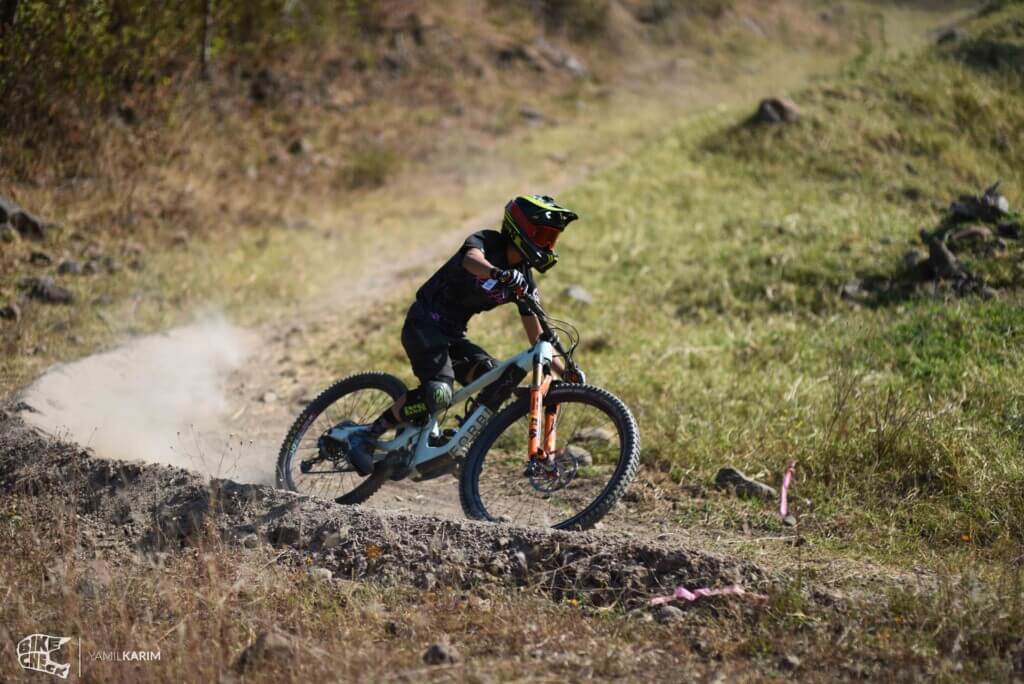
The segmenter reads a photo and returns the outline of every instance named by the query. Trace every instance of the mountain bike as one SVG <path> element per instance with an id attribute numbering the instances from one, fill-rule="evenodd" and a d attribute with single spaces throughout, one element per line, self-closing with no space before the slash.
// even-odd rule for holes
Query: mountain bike
<path id="1" fill-rule="evenodd" d="M 366 501 L 389 480 L 410 478 L 418 482 L 454 473 L 459 481 L 460 504 L 467 518 L 566 529 L 590 529 L 612 509 L 635 476 L 639 463 L 639 437 L 636 421 L 624 403 L 608 391 L 592 385 L 569 383 L 554 379 L 551 369 L 554 358 L 561 358 L 567 370 L 579 371 L 573 357 L 581 338 L 576 328 L 565 322 L 549 318 L 535 297 L 522 290 L 517 296 L 537 317 L 543 332 L 530 349 L 504 361 L 455 393 L 450 408 L 428 418 L 424 425 L 401 424 L 392 439 L 376 443 L 373 472 L 364 477 L 347 461 L 348 437 L 362 429 L 407 390 L 401 379 L 382 372 L 364 372 L 342 379 L 315 398 L 296 419 L 283 442 L 277 464 L 277 485 L 283 489 L 330 498 L 345 505 Z M 462 404 L 463 412 L 449 421 L 447 413 Z M 567 337 L 568 346 L 564 346 L 558 333 Z M 529 376 L 529 386 L 519 386 Z M 441 429 L 448 422 L 456 426 Z"/>

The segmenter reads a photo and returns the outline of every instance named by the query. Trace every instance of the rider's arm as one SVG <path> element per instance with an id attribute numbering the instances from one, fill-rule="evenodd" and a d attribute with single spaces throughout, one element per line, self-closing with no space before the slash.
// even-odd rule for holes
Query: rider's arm
<path id="1" fill-rule="evenodd" d="M 522 323 L 528 339 L 531 345 L 536 343 L 542 332 L 542 329 L 536 316 L 532 314 L 521 317 Z M 552 364 L 552 370 L 557 377 L 561 377 L 564 370 L 564 361 L 560 358 L 554 358 Z"/>
<path id="2" fill-rule="evenodd" d="M 473 275 L 482 278 L 490 278 L 492 273 L 496 267 L 487 260 L 482 250 L 477 248 L 471 248 L 467 250 L 462 262 L 462 266 Z"/>

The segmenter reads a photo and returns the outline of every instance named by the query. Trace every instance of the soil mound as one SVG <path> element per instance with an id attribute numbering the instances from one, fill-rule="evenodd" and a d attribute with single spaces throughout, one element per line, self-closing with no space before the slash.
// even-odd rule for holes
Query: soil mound
<path id="1" fill-rule="evenodd" d="M 250 547 L 267 543 L 280 550 L 278 562 L 312 565 L 319 576 L 346 580 L 375 579 L 387 582 L 411 583 L 422 588 L 445 586 L 465 588 L 484 583 L 538 587 L 556 599 L 585 597 L 593 605 L 639 605 L 652 595 L 683 585 L 690 587 L 742 584 L 751 589 L 763 589 L 771 580 L 755 565 L 694 550 L 635 540 L 624 534 L 600 532 L 573 533 L 364 510 L 257 485 L 244 485 L 228 480 L 207 480 L 200 475 L 170 466 L 97 459 L 81 447 L 42 436 L 14 415 L 0 416 L 0 493 L 45 498 L 55 507 L 74 510 L 94 535 L 132 552 L 159 552 L 187 546 L 220 543 Z"/>

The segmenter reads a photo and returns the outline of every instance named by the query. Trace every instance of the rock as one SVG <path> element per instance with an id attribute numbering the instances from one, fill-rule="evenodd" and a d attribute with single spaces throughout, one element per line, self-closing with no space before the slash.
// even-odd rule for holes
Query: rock
<path id="1" fill-rule="evenodd" d="M 0 226 L 0 240 L 6 243 L 11 243 L 20 239 L 20 237 L 16 230 L 11 226 L 5 223 Z"/>
<path id="2" fill-rule="evenodd" d="M 83 266 L 79 261 L 68 259 L 60 263 L 57 270 L 58 274 L 81 274 L 83 271 Z"/>
<path id="3" fill-rule="evenodd" d="M 437 642 L 432 644 L 427 648 L 422 657 L 424 663 L 431 665 L 438 665 L 453 664 L 459 662 L 460 657 L 455 648 L 448 644 L 440 642 Z"/>
<path id="4" fill-rule="evenodd" d="M 943 240 L 928 234 L 926 230 L 920 230 L 920 236 L 929 249 L 929 266 L 934 276 L 941 279 L 962 279 L 968 276 L 961 267 L 957 258 L 948 248 Z"/>
<path id="5" fill-rule="evenodd" d="M 1024 236 L 1024 225 L 1019 222 L 1009 222 L 1005 223 L 1001 223 L 997 228 L 997 233 L 1000 237 L 1008 239 L 1019 240 Z"/>
<path id="6" fill-rule="evenodd" d="M 134 125 L 138 120 L 137 114 L 135 110 L 130 104 L 122 103 L 116 107 L 116 112 L 121 122 L 128 126 Z"/>
<path id="7" fill-rule="evenodd" d="M 316 579 L 323 581 L 330 581 L 333 577 L 333 573 L 330 569 L 323 567 L 313 567 L 309 569 L 309 574 Z"/>
<path id="8" fill-rule="evenodd" d="M 613 434 L 609 429 L 602 427 L 588 427 L 579 430 L 573 434 L 570 440 L 571 443 L 601 442 L 612 443 L 615 438 Z"/>
<path id="9" fill-rule="evenodd" d="M 546 118 L 543 113 L 536 109 L 529 107 L 521 107 L 519 111 L 520 116 L 529 122 L 534 123 L 538 123 L 543 122 Z"/>
<path id="10" fill-rule="evenodd" d="M 593 296 L 585 289 L 578 285 L 572 285 L 563 290 L 563 295 L 577 302 L 588 305 L 593 304 L 594 300 Z"/>
<path id="11" fill-rule="evenodd" d="M 529 45 L 524 45 L 522 42 L 514 41 L 509 44 L 496 50 L 497 63 L 502 66 L 512 66 L 519 62 L 521 62 L 538 73 L 546 71 L 545 61 L 538 53 L 536 49 Z"/>
<path id="12" fill-rule="evenodd" d="M 958 28 L 951 28 L 941 32 L 937 39 L 937 44 L 947 44 L 962 41 L 968 37 L 967 33 Z"/>
<path id="13" fill-rule="evenodd" d="M 986 222 L 997 222 L 1009 214 L 1009 201 L 998 192 L 1001 182 L 996 182 L 980 196 L 962 195 L 950 205 L 949 210 L 954 220 L 959 221 L 980 220 Z"/>
<path id="14" fill-rule="evenodd" d="M 905 269 L 910 270 L 914 269 L 927 260 L 926 256 L 918 250 L 909 250 L 902 255 L 902 263 Z"/>
<path id="15" fill-rule="evenodd" d="M 21 313 L 20 309 L 15 303 L 11 303 L 0 308 L 0 319 L 16 321 L 20 319 Z"/>
<path id="16" fill-rule="evenodd" d="M 792 671 L 800 668 L 802 663 L 800 658 L 794 655 L 788 654 L 781 658 L 780 663 L 780 668 L 784 670 Z"/>
<path id="17" fill-rule="evenodd" d="M 715 476 L 715 486 L 722 489 L 733 489 L 737 495 L 742 497 L 757 498 L 768 500 L 773 500 L 778 496 L 775 488 L 747 477 L 740 471 L 731 467 L 722 467 Z"/>
<path id="18" fill-rule="evenodd" d="M 840 297 L 847 300 L 858 302 L 865 302 L 870 294 L 864 289 L 862 280 L 856 278 L 840 286 Z"/>
<path id="19" fill-rule="evenodd" d="M 233 664 L 233 669 L 239 673 L 250 672 L 264 665 L 279 665 L 285 668 L 290 667 L 296 654 L 297 649 L 291 636 L 274 628 L 258 635 L 255 641 L 241 652 Z"/>
<path id="20" fill-rule="evenodd" d="M 299 528 L 293 525 L 285 524 L 280 524 L 275 530 L 273 536 L 274 543 L 278 545 L 293 545 L 300 541 L 301 535 Z"/>
<path id="21" fill-rule="evenodd" d="M 276 402 L 278 400 L 278 396 L 272 391 L 268 391 L 262 395 L 261 400 L 262 402 L 267 404 Z"/>
<path id="22" fill-rule="evenodd" d="M 22 238 L 38 241 L 45 239 L 45 227 L 41 221 L 24 210 L 20 210 L 9 218 L 11 224 Z"/>
<path id="23" fill-rule="evenodd" d="M 339 532 L 331 532 L 326 536 L 321 544 L 321 550 L 330 550 L 340 545 L 343 538 Z"/>
<path id="24" fill-rule="evenodd" d="M 417 588 L 423 591 L 430 591 L 434 589 L 438 586 L 438 579 L 433 573 L 427 572 L 415 578 L 414 583 Z"/>
<path id="25" fill-rule="evenodd" d="M 276 95 L 278 88 L 278 84 L 276 80 L 267 69 L 260 69 L 251 80 L 249 91 L 249 96 L 252 101 L 259 104 L 263 104 Z"/>
<path id="26" fill-rule="evenodd" d="M 982 286 L 978 291 L 979 296 L 980 296 L 984 299 L 989 300 L 998 297 L 998 291 L 988 286 Z"/>
<path id="27" fill-rule="evenodd" d="M 69 304 L 73 302 L 74 298 L 73 294 L 68 290 L 56 284 L 51 277 L 46 277 L 38 278 L 32 277 L 22 279 L 19 283 L 20 288 L 27 291 L 29 297 L 49 303 L 60 304 Z"/>
<path id="28" fill-rule="evenodd" d="M 516 551 L 512 556 L 512 565 L 514 574 L 518 577 L 525 578 L 528 574 L 529 566 L 527 557 L 523 551 Z"/>
<path id="29" fill-rule="evenodd" d="M 684 621 L 685 617 L 684 611 L 677 607 L 672 605 L 667 604 L 659 607 L 654 614 L 654 620 L 661 624 L 672 624 Z"/>
<path id="30" fill-rule="evenodd" d="M 952 243 L 970 242 L 977 241 L 987 241 L 993 238 L 992 232 L 988 227 L 981 225 L 971 225 L 960 229 L 948 236 L 947 240 L 947 244 Z"/>
<path id="31" fill-rule="evenodd" d="M 47 253 L 35 251 L 30 254 L 29 261 L 32 265 L 41 266 L 48 266 L 52 264 L 52 259 Z"/>
<path id="32" fill-rule="evenodd" d="M 572 456 L 580 466 L 593 466 L 593 457 L 591 453 L 583 448 L 575 445 L 571 445 L 565 448 L 564 452 L 568 455 Z"/>
<path id="33" fill-rule="evenodd" d="M 794 123 L 800 120 L 801 116 L 800 110 L 793 101 L 787 98 L 768 98 L 761 101 L 757 111 L 750 120 L 754 123 L 767 124 Z"/>
<path id="34" fill-rule="evenodd" d="M 569 72 L 575 78 L 583 79 L 589 77 L 589 70 L 577 56 L 565 49 L 550 42 L 542 37 L 535 41 L 534 46 L 539 54 L 555 67 Z"/>
<path id="35" fill-rule="evenodd" d="M 9 223 L 20 237 L 36 240 L 42 240 L 45 236 L 45 227 L 41 221 L 15 203 L 0 196 L 0 224 Z M 5 237 L 5 242 L 13 239 Z"/>
<path id="36" fill-rule="evenodd" d="M 259 539 L 257 535 L 251 533 L 241 538 L 241 543 L 243 547 L 251 549 L 257 547 L 259 543 Z"/>
<path id="37" fill-rule="evenodd" d="M 796 517 L 790 514 L 783 517 L 783 524 L 788 527 L 794 527 L 797 525 L 797 521 Z"/>

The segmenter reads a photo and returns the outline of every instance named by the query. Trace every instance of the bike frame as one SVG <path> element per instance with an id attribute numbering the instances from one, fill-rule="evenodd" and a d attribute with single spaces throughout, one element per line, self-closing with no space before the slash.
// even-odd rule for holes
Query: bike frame
<path id="1" fill-rule="evenodd" d="M 531 457 L 543 456 L 544 450 L 538 431 L 542 420 L 545 426 L 545 442 L 553 446 L 555 411 L 545 418 L 543 414 L 543 399 L 551 381 L 551 376 L 545 374 L 545 369 L 549 369 L 556 353 L 555 347 L 548 340 L 540 339 L 529 349 L 503 362 L 455 393 L 452 398 L 452 406 L 462 403 L 499 379 L 510 366 L 517 366 L 532 374 L 529 453 Z M 395 451 L 406 449 L 414 454 L 411 464 L 413 468 L 451 453 L 462 457 L 496 413 L 480 403 L 464 420 L 456 433 L 442 446 L 434 447 L 429 444 L 430 435 L 438 433 L 438 424 L 443 412 L 432 415 L 424 426 L 405 426 L 392 440 L 378 443 L 378 461 Z M 329 433 L 331 437 L 340 441 L 346 440 L 351 431 L 365 429 L 361 426 L 350 426 L 343 428 L 332 428 Z"/>

